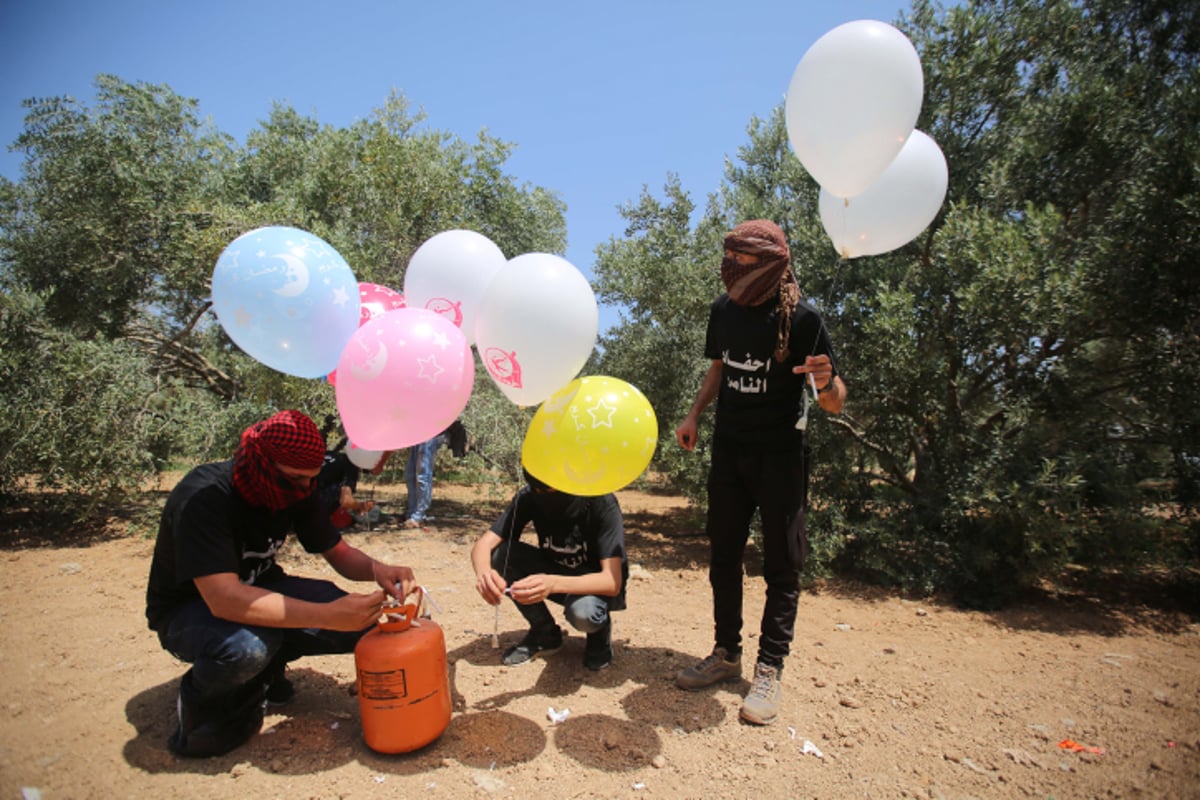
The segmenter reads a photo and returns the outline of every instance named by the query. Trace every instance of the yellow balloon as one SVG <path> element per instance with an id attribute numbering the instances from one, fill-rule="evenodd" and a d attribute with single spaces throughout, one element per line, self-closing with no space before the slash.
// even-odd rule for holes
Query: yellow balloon
<path id="1" fill-rule="evenodd" d="M 604 376 L 589 376 L 574 380 L 545 400 L 531 421 L 522 446 L 522 464 L 532 475 L 555 489 L 574 495 L 596 496 L 615 491 L 627 485 L 643 472 L 653 456 L 658 438 L 657 419 L 646 398 L 637 388 L 622 380 Z"/>

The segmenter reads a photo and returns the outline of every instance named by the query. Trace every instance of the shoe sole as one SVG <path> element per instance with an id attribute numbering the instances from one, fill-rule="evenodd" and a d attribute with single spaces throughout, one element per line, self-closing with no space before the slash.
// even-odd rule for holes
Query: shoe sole
<path id="1" fill-rule="evenodd" d="M 740 719 L 748 723 L 759 725 L 768 725 L 776 721 L 778 714 L 772 716 L 768 718 L 758 718 L 753 715 L 749 714 L 742 708 L 739 712 Z"/>
<path id="2" fill-rule="evenodd" d="M 523 661 L 510 664 L 502 662 L 502 665 L 509 668 L 519 667 L 529 663 L 540 656 L 547 656 L 559 651 L 563 646 L 563 642 L 556 646 L 547 648 L 543 648 L 530 655 L 531 656 Z"/>
<path id="3" fill-rule="evenodd" d="M 587 663 L 585 655 L 585 660 L 583 663 L 586 668 L 594 672 L 602 671 L 607 669 L 611 666 L 613 659 L 611 652 L 608 656 L 607 660 L 600 664 L 596 665 Z"/>
<path id="4" fill-rule="evenodd" d="M 740 674 L 736 675 L 731 675 L 719 678 L 709 682 L 701 684 L 687 685 L 683 683 L 677 678 L 675 684 L 678 688 L 687 691 L 696 691 L 714 686 L 718 684 L 740 680 L 742 676 Z"/>

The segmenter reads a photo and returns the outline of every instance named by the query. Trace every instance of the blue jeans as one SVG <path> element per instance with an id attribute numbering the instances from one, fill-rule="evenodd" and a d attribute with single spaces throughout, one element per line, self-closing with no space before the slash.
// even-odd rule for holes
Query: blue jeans
<path id="1" fill-rule="evenodd" d="M 319 629 L 287 629 L 244 625 L 215 617 L 201 597 L 179 608 L 159 636 L 162 646 L 178 659 L 192 664 L 190 683 L 199 699 L 226 697 L 254 681 L 273 667 L 280 670 L 288 662 L 303 656 L 352 652 L 360 637 L 374 626 L 355 632 L 344 632 Z M 347 594 L 329 581 L 288 576 L 262 584 L 262 588 L 306 601 L 328 603 Z"/>
<path id="2" fill-rule="evenodd" d="M 505 541 L 493 550 L 491 561 L 493 568 L 501 572 L 508 585 L 531 574 L 569 574 L 545 555 L 544 551 L 528 543 Z M 573 628 L 584 633 L 595 633 L 605 629 L 610 619 L 610 607 L 609 598 L 596 595 L 571 595 L 558 593 L 549 595 L 549 600 L 563 605 L 566 619 Z M 530 625 L 531 629 L 543 631 L 556 625 L 554 618 L 545 602 L 526 605 L 514 602 L 518 610 Z"/>
<path id="3" fill-rule="evenodd" d="M 405 473 L 407 489 L 407 501 L 406 518 L 420 522 L 425 519 L 432 497 L 433 474 L 437 451 L 444 442 L 445 436 L 440 434 L 430 439 L 410 448 Z"/>

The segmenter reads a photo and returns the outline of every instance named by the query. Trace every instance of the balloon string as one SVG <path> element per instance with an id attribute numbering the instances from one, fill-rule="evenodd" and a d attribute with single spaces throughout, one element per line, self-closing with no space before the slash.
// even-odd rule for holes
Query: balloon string
<path id="1" fill-rule="evenodd" d="M 505 555 L 504 564 L 502 570 L 502 576 L 507 583 L 507 573 L 513 540 L 516 516 L 516 503 L 514 502 L 509 522 L 509 533 L 505 550 Z M 500 602 L 494 608 L 494 618 L 491 645 L 493 649 L 499 649 L 499 641 L 498 632 L 500 609 Z M 516 488 L 518 495 L 521 488 L 519 481 Z"/>
<path id="2" fill-rule="evenodd" d="M 367 528 L 368 532 L 372 532 L 372 518 L 371 513 L 374 509 L 375 484 L 373 480 L 368 479 L 369 487 L 369 496 L 368 501 L 370 505 L 365 514 L 367 521 Z"/>
<path id="3" fill-rule="evenodd" d="M 846 263 L 847 258 L 839 256 L 836 265 L 833 278 L 828 292 L 829 298 L 829 305 L 833 305 L 837 284 L 839 280 L 842 266 Z M 824 314 L 819 314 L 820 324 L 817 335 L 814 338 L 810 355 L 815 355 L 819 346 L 821 332 L 825 333 L 826 337 L 830 336 L 826 323 Z"/>

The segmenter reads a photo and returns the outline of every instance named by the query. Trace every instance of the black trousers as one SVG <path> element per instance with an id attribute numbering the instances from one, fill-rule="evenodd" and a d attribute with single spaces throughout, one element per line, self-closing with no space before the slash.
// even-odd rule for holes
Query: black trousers
<path id="1" fill-rule="evenodd" d="M 532 574 L 572 574 L 553 561 L 541 549 L 524 542 L 506 540 L 492 552 L 492 565 L 510 584 Z M 558 593 L 549 595 L 548 599 L 563 606 L 566 618 L 573 628 L 585 633 L 594 633 L 603 630 L 609 623 L 610 611 L 620 610 L 612 598 L 595 595 L 576 595 Z M 514 601 L 514 605 L 530 625 L 531 629 L 544 630 L 556 625 L 554 618 L 545 602 L 525 605 Z"/>
<path id="2" fill-rule="evenodd" d="M 762 569 L 767 589 L 760 633 L 758 662 L 779 668 L 790 651 L 799 596 L 799 572 L 808 553 L 805 520 L 807 481 L 807 461 L 803 448 L 771 453 L 744 453 L 732 446 L 715 444 L 708 479 L 708 505 L 706 531 L 710 542 L 709 580 L 712 588 L 715 644 L 733 653 L 741 652 L 743 592 L 743 559 L 754 512 L 758 509 L 762 525 Z"/>

